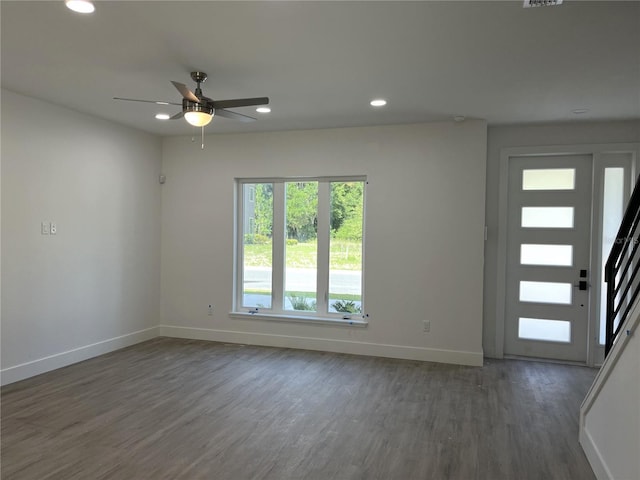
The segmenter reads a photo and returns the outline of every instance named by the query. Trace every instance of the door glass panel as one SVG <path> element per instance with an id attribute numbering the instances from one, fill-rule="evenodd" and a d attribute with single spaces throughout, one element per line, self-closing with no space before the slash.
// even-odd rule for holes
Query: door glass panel
<path id="1" fill-rule="evenodd" d="M 571 168 L 565 169 L 525 169 L 522 173 L 522 190 L 575 190 L 575 169 Z"/>
<path id="2" fill-rule="evenodd" d="M 524 318 L 519 318 L 518 333 L 519 338 L 523 339 L 549 341 L 568 343 L 571 341 L 571 325 L 569 321 L 529 318 Z"/>
<path id="3" fill-rule="evenodd" d="M 624 168 L 616 167 L 605 168 L 604 177 L 602 232 L 602 273 L 603 271 L 621 223 L 624 212 Z M 606 284 L 603 278 L 601 285 L 599 343 L 603 346 L 605 342 L 606 320 L 606 297 L 607 291 Z"/>
<path id="4" fill-rule="evenodd" d="M 521 216 L 521 227 L 526 228 L 574 228 L 574 207 L 522 207 Z"/>
<path id="5" fill-rule="evenodd" d="M 534 265 L 557 266 L 573 266 L 573 245 L 567 245 L 532 244 L 521 244 L 521 257 L 520 261 L 522 265 Z"/>
<path id="6" fill-rule="evenodd" d="M 572 285 L 568 283 L 551 282 L 519 281 L 519 300 L 522 302 L 535 302 L 540 303 L 563 304 L 570 305 L 572 302 Z"/>

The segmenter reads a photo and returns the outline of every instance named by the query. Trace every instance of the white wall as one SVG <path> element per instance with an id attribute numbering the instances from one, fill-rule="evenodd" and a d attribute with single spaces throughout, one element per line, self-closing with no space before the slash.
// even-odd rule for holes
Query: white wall
<path id="1" fill-rule="evenodd" d="M 598 479 L 624 480 L 640 478 L 640 456 L 638 450 L 640 443 L 640 339 L 638 335 L 640 308 L 637 304 L 621 331 L 621 336 L 614 346 L 581 407 L 580 442 Z M 628 330 L 632 333 L 628 336 L 624 333 Z"/>
<path id="2" fill-rule="evenodd" d="M 486 191 L 486 223 L 488 227 L 488 238 L 485 251 L 484 294 L 484 309 L 483 346 L 485 355 L 493 358 L 496 354 L 496 311 L 498 247 L 498 206 L 500 171 L 500 150 L 507 147 L 530 146 L 566 145 L 609 143 L 627 143 L 640 141 L 640 121 L 615 122 L 591 122 L 520 126 L 497 126 L 488 128 L 487 178 Z"/>
<path id="3" fill-rule="evenodd" d="M 486 123 L 471 120 L 461 124 L 448 123 L 207 136 L 205 150 L 188 138 L 167 138 L 163 145 L 163 172 L 168 179 L 162 190 L 162 333 L 168 335 L 440 361 L 481 365 L 483 241 L 486 145 Z M 288 323 L 230 318 L 233 282 L 234 177 L 287 176 L 321 176 L 325 175 L 366 175 L 368 179 L 366 214 L 366 311 L 370 316 L 367 328 Z M 422 333 L 422 320 L 431 320 L 431 333 Z M 214 316 L 207 316 L 207 304 L 214 304 Z"/>
<path id="4" fill-rule="evenodd" d="M 7 383 L 157 335 L 160 300 L 160 190 L 161 140 L 156 137 L 27 97 L 2 90 L 2 215 L 1 261 L 2 265 L 2 382 Z M 40 224 L 44 221 L 57 223 L 57 235 L 40 235 Z"/>

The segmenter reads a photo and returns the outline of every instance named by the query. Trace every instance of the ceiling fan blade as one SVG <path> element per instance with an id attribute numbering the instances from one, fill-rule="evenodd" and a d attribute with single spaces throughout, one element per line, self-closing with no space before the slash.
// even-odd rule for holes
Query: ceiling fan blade
<path id="1" fill-rule="evenodd" d="M 180 106 L 183 104 L 179 103 L 163 101 L 158 101 L 146 100 L 136 99 L 117 97 L 113 97 L 114 100 L 130 101 L 148 103 L 153 103 L 159 105 L 175 105 Z"/>
<path id="2" fill-rule="evenodd" d="M 170 116 L 170 120 L 174 120 L 183 118 L 184 114 L 184 112 L 182 111 L 176 114 L 171 117 Z"/>
<path id="3" fill-rule="evenodd" d="M 171 81 L 171 82 L 184 98 L 190 101 L 198 103 L 202 103 L 200 99 L 192 92 L 189 90 L 187 86 L 181 83 L 173 81 Z"/>
<path id="4" fill-rule="evenodd" d="M 257 98 L 231 99 L 227 100 L 212 101 L 211 103 L 215 109 L 221 109 L 242 107 L 249 106 L 262 105 L 266 105 L 270 102 L 268 97 L 259 97 Z"/>
<path id="5" fill-rule="evenodd" d="M 215 111 L 215 115 L 237 120 L 243 122 L 252 122 L 256 120 L 256 118 L 234 112 L 228 110 L 216 108 Z"/>

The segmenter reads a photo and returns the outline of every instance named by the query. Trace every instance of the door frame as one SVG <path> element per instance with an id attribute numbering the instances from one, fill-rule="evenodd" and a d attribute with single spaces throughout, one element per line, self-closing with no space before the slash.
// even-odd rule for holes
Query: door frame
<path id="1" fill-rule="evenodd" d="M 592 155 L 592 192 L 598 195 L 592 203 L 591 217 L 592 221 L 591 264 L 595 267 L 590 277 L 594 288 L 590 296 L 588 325 L 589 339 L 587 346 L 587 366 L 595 366 L 596 361 L 594 337 L 597 333 L 596 312 L 599 312 L 600 298 L 600 282 L 595 282 L 602 274 L 598 259 L 601 248 L 601 237 L 592 233 L 599 231 L 602 202 L 602 174 L 605 163 L 602 158 L 608 154 L 631 154 L 630 176 L 628 184 L 629 194 L 635 181 L 637 160 L 640 153 L 640 143 L 617 143 L 613 144 L 593 144 L 509 147 L 500 150 L 500 172 L 499 185 L 497 262 L 495 352 L 497 358 L 504 358 L 504 340 L 506 309 L 506 293 L 508 209 L 509 166 L 511 157 L 528 157 L 532 158 L 549 156 Z"/>

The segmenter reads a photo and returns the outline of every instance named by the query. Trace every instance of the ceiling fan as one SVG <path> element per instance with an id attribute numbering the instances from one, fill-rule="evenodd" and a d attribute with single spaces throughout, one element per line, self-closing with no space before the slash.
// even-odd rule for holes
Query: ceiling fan
<path id="1" fill-rule="evenodd" d="M 201 83 L 204 83 L 208 77 L 206 73 L 198 71 L 191 72 L 191 78 L 196 82 L 197 86 L 194 93 L 188 89 L 186 85 L 173 81 L 171 82 L 182 96 L 182 104 L 178 103 L 163 101 L 144 100 L 118 97 L 113 98 L 117 100 L 132 101 L 149 103 L 153 103 L 161 105 L 182 105 L 182 111 L 169 118 L 173 120 L 183 118 L 190 124 L 197 127 L 204 127 L 210 123 L 214 115 L 218 115 L 224 117 L 234 119 L 245 122 L 255 121 L 256 119 L 252 117 L 227 110 L 229 108 L 233 108 L 260 105 L 266 105 L 270 102 L 268 97 L 249 98 L 220 100 L 213 100 L 203 95 L 201 88 Z"/>

